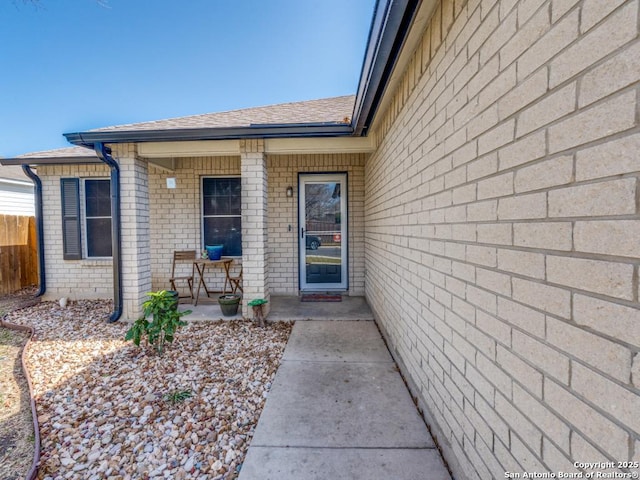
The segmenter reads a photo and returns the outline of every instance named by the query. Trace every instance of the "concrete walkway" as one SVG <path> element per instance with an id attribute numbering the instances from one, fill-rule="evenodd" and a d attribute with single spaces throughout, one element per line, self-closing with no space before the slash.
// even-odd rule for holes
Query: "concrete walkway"
<path id="1" fill-rule="evenodd" d="M 451 479 L 430 436 L 373 321 L 300 321 L 295 324 L 278 371 L 240 473 L 239 480 L 356 480 L 360 479 L 441 480 Z"/>

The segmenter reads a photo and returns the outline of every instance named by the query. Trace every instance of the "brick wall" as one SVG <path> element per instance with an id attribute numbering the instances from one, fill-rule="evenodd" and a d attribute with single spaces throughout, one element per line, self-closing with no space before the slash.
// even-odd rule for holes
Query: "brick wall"
<path id="1" fill-rule="evenodd" d="M 169 279 L 171 275 L 173 250 L 187 250 L 191 249 L 199 251 L 202 247 L 201 225 L 202 221 L 201 176 L 240 176 L 240 157 L 204 157 L 175 159 L 176 167 L 175 172 L 169 172 L 150 166 L 149 173 L 150 217 L 152 282 L 154 290 L 170 288 Z M 169 176 L 176 179 L 176 189 L 167 189 L 166 180 Z"/>
<path id="2" fill-rule="evenodd" d="M 267 165 L 269 174 L 268 195 L 269 232 L 270 284 L 272 294 L 289 295 L 297 295 L 299 290 L 298 278 L 299 274 L 297 227 L 298 229 L 298 206 L 297 201 L 298 173 L 317 173 L 348 172 L 349 264 L 349 295 L 364 295 L 364 238 L 363 219 L 364 197 L 364 172 L 365 154 L 318 154 L 316 155 L 271 155 L 267 157 Z M 286 189 L 289 185 L 294 189 L 294 198 L 286 198 Z"/>
<path id="3" fill-rule="evenodd" d="M 148 170 L 148 162 L 137 157 L 136 146 L 132 144 L 120 144 L 114 146 L 114 156 L 119 163 L 120 177 L 120 200 L 121 220 L 120 224 L 121 240 L 121 269 L 123 310 L 122 314 L 123 320 L 134 321 L 142 315 L 142 303 L 148 298 L 146 294 L 152 290 L 151 269 L 150 206 Z"/>
<path id="4" fill-rule="evenodd" d="M 381 112 L 374 130 L 380 146 L 366 165 L 365 190 L 366 293 L 393 352 L 400 364 L 457 478 L 504 478 L 504 472 L 575 472 L 574 462 L 640 460 L 640 355 L 638 174 L 640 170 L 638 114 L 640 47 L 638 40 L 638 0 L 441 0 L 386 112 Z"/>
<path id="5" fill-rule="evenodd" d="M 270 300 L 269 258 L 268 233 L 268 172 L 264 150 L 264 140 L 260 139 L 246 140 L 240 140 L 242 187 L 242 238 L 243 260 L 243 316 L 248 317 L 252 315 L 248 302 L 258 299 Z M 268 314 L 270 305 L 268 302 L 263 308 L 264 314 Z"/>
<path id="6" fill-rule="evenodd" d="M 109 168 L 104 165 L 86 165 L 84 166 L 39 166 L 37 172 L 42 181 L 43 189 L 43 213 L 47 288 L 43 299 L 54 300 L 66 296 L 72 299 L 85 298 L 113 298 L 112 267 L 112 259 L 97 259 L 63 260 L 63 242 L 62 231 L 60 179 L 67 177 L 92 178 L 109 178 L 110 173 Z M 81 210 L 84 209 L 84 193 L 81 187 L 80 192 L 80 200 Z M 83 242 L 86 237 L 85 224 L 81 221 Z M 86 250 L 83 245 L 83 250 L 86 255 Z"/>
<path id="7" fill-rule="evenodd" d="M 277 155 L 267 157 L 268 185 L 268 216 L 269 280 L 272 294 L 298 295 L 297 222 L 297 199 L 285 196 L 286 186 L 292 186 L 297 192 L 297 177 L 299 172 L 348 172 L 349 190 L 349 224 L 350 238 L 349 249 L 350 293 L 358 296 L 364 294 L 364 244 L 363 221 L 364 189 L 364 155 L 332 155 Z M 169 172 L 148 164 L 149 213 L 148 219 L 151 290 L 168 289 L 173 251 L 181 249 L 199 250 L 201 246 L 201 177 L 223 175 L 240 176 L 240 156 L 223 157 L 201 157 L 179 158 L 175 160 L 175 171 Z M 39 172 L 43 181 L 47 254 L 47 272 L 48 294 L 52 299 L 68 294 L 75 298 L 111 298 L 113 294 L 111 259 L 68 261 L 62 260 L 62 239 L 60 215 L 60 194 L 59 179 L 64 176 L 109 178 L 109 170 L 105 165 L 89 166 L 40 167 Z M 128 199 L 123 192 L 123 215 L 132 210 L 135 198 Z M 176 178 L 176 189 L 168 189 L 165 182 L 168 177 Z M 131 165 L 131 182 L 136 182 L 134 173 L 138 167 Z M 137 238 L 143 235 L 132 226 L 131 235 Z M 122 146 L 121 159 L 127 157 L 128 147 Z M 137 266 L 138 262 L 126 262 L 123 257 L 123 266 L 129 263 Z M 236 265 L 231 273 L 236 273 L 240 266 Z M 288 225 L 292 225 L 292 231 L 288 232 Z"/>

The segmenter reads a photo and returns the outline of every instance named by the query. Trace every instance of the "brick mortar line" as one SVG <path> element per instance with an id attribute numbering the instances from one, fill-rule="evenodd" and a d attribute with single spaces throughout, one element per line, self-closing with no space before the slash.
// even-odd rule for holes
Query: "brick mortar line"
<path id="1" fill-rule="evenodd" d="M 526 109 L 527 106 L 536 103 L 563 88 L 567 85 L 582 78 L 584 74 L 596 68 L 616 56 L 631 45 L 637 39 L 633 39 L 609 53 L 595 63 L 589 65 L 588 69 L 582 70 L 566 80 L 550 89 L 548 89 L 544 95 L 524 106 L 509 116 L 501 120 L 504 121 L 512 117 L 517 115 Z M 579 41 L 599 26 L 608 18 L 619 10 L 626 7 L 629 4 L 633 2 L 633 0 L 629 0 L 628 2 L 617 7 L 598 23 L 592 26 L 588 32 L 578 33 L 578 36 L 570 43 L 566 45 L 552 57 L 546 61 L 547 62 L 532 72 L 526 77 L 516 82 L 516 86 L 509 91 L 511 91 L 523 83 L 529 78 L 537 73 L 543 68 L 547 68 L 550 63 L 557 57 L 561 55 Z M 519 60 L 522 54 L 510 64 L 499 69 L 497 74 L 489 80 L 482 90 L 478 91 L 473 97 L 469 98 L 467 104 L 473 100 L 478 98 L 481 92 L 486 88 L 501 74 L 515 62 Z M 496 55 L 499 55 L 503 47 L 511 41 L 515 35 L 519 32 L 522 27 L 518 27 L 513 36 L 506 40 L 504 44 L 498 49 L 494 55 L 487 60 L 484 65 L 488 64 Z M 437 99 L 441 97 L 445 92 L 446 88 L 453 83 L 457 76 L 448 83 L 445 83 L 443 92 L 434 99 L 431 103 L 427 105 L 427 110 L 436 104 Z M 623 91 L 623 89 L 613 92 L 608 95 L 588 105 L 583 106 L 582 109 L 600 102 L 604 101 L 616 93 Z M 544 35 L 537 39 L 533 45 L 539 41 L 555 27 L 559 22 L 554 23 L 550 23 L 549 28 Z M 415 83 L 414 90 L 418 89 L 423 78 L 427 73 L 426 71 L 421 74 L 420 79 Z M 404 102 L 402 102 L 402 106 L 399 108 L 399 112 L 403 111 L 405 106 L 410 103 L 408 98 L 412 95 L 408 95 Z M 479 115 L 487 111 L 494 103 L 488 105 L 485 109 L 480 112 L 477 112 Z M 492 33 L 500 27 L 501 23 L 498 23 L 498 25 L 487 37 L 488 40 Z M 535 11 L 526 22 L 530 22 L 538 11 Z M 455 99 L 452 100 L 443 106 L 444 111 Z M 476 74 L 468 81 L 472 81 L 482 68 L 482 65 Z M 570 11 L 565 13 L 565 16 L 570 14 L 576 7 L 573 7 Z M 475 53 L 479 52 L 482 47 L 482 44 Z M 403 79 L 407 74 L 407 70 L 403 74 Z M 498 4 L 497 2 L 493 8 L 497 8 Z M 418 45 L 417 50 L 421 48 L 421 45 Z M 539 8 L 539 10 L 545 7 L 544 5 Z M 439 78 L 436 82 L 437 84 L 440 80 Z M 575 93 L 578 98 L 578 92 Z M 401 113 L 396 116 L 400 117 Z M 471 137 L 475 139 L 479 137 Z M 478 29 L 483 24 L 481 23 Z M 435 113 L 440 113 L 441 110 Z M 468 82 L 465 86 L 468 86 Z M 490 129 L 486 131 L 492 130 Z M 576 99 L 577 104 L 577 98 Z"/>
<path id="2" fill-rule="evenodd" d="M 614 424 L 624 430 L 633 438 L 638 438 L 640 434 L 620 422 L 598 406 L 592 403 L 577 392 L 574 391 L 565 385 L 559 382 L 552 376 L 551 377 L 545 372 L 541 372 L 544 378 L 551 378 L 556 384 L 561 385 L 564 389 L 584 403 L 585 403 L 598 412 Z M 521 384 L 515 377 L 503 371 L 501 366 L 497 362 L 492 360 L 488 357 L 480 350 L 476 348 L 476 355 L 479 353 L 489 360 L 495 367 L 499 369 L 517 385 L 553 412 L 555 416 L 570 427 L 570 429 L 574 429 L 580 432 L 582 436 L 588 439 L 589 437 L 577 428 L 572 423 L 565 420 L 563 416 L 556 412 L 550 405 L 545 402 L 544 398 L 539 397 L 528 389 L 525 385 Z M 494 391 L 492 395 L 495 395 L 495 390 L 501 391 L 493 382 L 484 375 L 482 371 L 472 364 L 465 357 L 465 363 L 470 363 L 478 372 L 481 377 L 491 385 Z M 508 350 L 510 351 L 536 371 L 540 371 L 538 367 L 530 364 L 528 360 L 519 356 L 513 348 L 509 347 Z M 566 352 L 561 352 L 572 361 L 576 361 L 592 371 L 594 371 L 590 365 L 584 363 L 579 359 L 574 358 L 572 355 L 566 355 Z M 632 388 L 614 379 L 614 383 L 629 391 L 638 390 L 637 388 Z M 454 368 L 463 378 L 467 378 L 457 367 L 453 362 L 450 362 L 450 367 Z M 521 411 L 513 401 L 505 397 L 520 413 L 526 417 L 527 415 Z M 508 425 L 512 425 L 496 412 L 497 416 Z M 473 388 L 474 392 L 480 393 L 470 381 L 469 385 Z M 444 383 L 439 382 L 445 391 L 449 392 Z M 474 403 L 463 393 L 463 397 L 471 402 L 472 406 Z M 608 378 L 607 376 L 600 372 L 596 372 L 601 376 Z M 451 379 L 452 375 L 449 373 L 444 373 Z M 444 372 L 446 372 L 445 366 L 440 366 Z M 450 344 L 458 353 L 460 351 L 451 344 Z M 490 399 L 486 399 L 487 403 L 491 404 Z M 553 440 L 549 438 L 553 444 L 557 446 Z M 549 347 L 556 349 L 551 345 L 546 345 Z M 441 350 L 443 356 L 445 351 Z M 564 451 L 561 447 L 560 450 Z M 546 434 L 542 432 L 545 436 Z"/>
<path id="3" fill-rule="evenodd" d="M 573 294 L 577 293 L 586 296 L 602 299 L 606 301 L 631 307 L 637 309 L 638 305 L 632 300 L 609 296 L 601 293 L 584 290 L 571 286 L 549 282 L 548 280 L 525 276 L 524 274 L 500 269 L 496 266 L 474 263 L 467 260 L 463 260 L 453 257 L 448 257 L 438 254 L 430 253 L 426 250 L 418 250 L 422 253 L 428 254 L 429 256 L 447 261 L 457 262 L 472 267 L 485 269 L 497 273 L 505 274 L 510 277 L 529 281 L 543 285 L 550 286 L 568 291 Z M 489 290 L 461 277 L 457 277 L 450 273 L 438 269 L 432 266 L 425 266 L 430 270 L 434 270 L 439 273 L 460 280 L 484 290 L 510 300 L 516 301 L 511 297 Z M 485 248 L 493 248 L 506 250 L 519 251 L 525 253 L 534 253 L 545 254 L 545 257 L 549 255 L 542 251 L 528 250 L 523 247 L 507 248 L 504 246 L 495 247 L 497 246 L 490 244 Z M 571 255 L 567 252 L 562 251 L 563 255 L 557 255 L 555 250 L 552 256 L 564 258 L 572 258 L 588 260 L 602 260 L 601 257 L 594 258 Z M 629 262 L 627 257 L 621 257 L 623 261 L 611 262 L 609 263 L 619 263 L 625 265 L 632 265 L 637 266 L 639 261 Z M 425 265 L 417 261 L 412 258 L 399 256 L 400 258 L 424 267 Z M 462 244 L 474 246 L 485 246 L 485 244 L 479 244 L 473 243 L 469 244 L 451 241 L 450 243 Z M 555 316 L 551 313 L 543 310 L 539 310 L 544 313 Z M 392 252 L 386 252 L 391 256 L 396 255 Z M 372 254 L 367 258 L 372 258 Z M 536 308 L 530 305 L 530 308 Z"/>
<path id="4" fill-rule="evenodd" d="M 620 423 L 616 420 L 612 420 L 613 417 L 608 413 L 604 411 L 577 392 L 564 385 L 560 384 L 552 379 L 553 382 L 568 393 L 598 412 L 608 420 L 626 433 L 631 442 L 640 438 L 640 434 L 639 433 Z M 602 447 L 591 439 L 591 437 L 578 428 L 577 425 L 567 421 L 568 424 L 572 433 L 576 432 L 580 434 L 586 442 L 596 449 L 607 458 L 611 461 L 616 462 L 620 460 L 612 457 L 611 453 L 606 453 Z M 564 418 L 561 414 L 557 413 L 552 407 L 546 404 L 551 411 L 559 418 Z M 632 458 L 629 450 L 628 455 L 628 459 Z"/>
<path id="5" fill-rule="evenodd" d="M 578 250 L 562 250 L 544 249 L 537 247 L 529 247 L 517 245 L 505 244 L 497 244 L 482 242 L 474 242 L 465 240 L 449 239 L 444 239 L 437 237 L 401 237 L 403 238 L 414 239 L 422 241 L 430 241 L 456 245 L 475 246 L 486 248 L 492 248 L 498 250 L 507 250 L 516 252 L 541 254 L 547 256 L 588 260 L 636 266 L 640 265 L 640 258 L 636 257 L 624 256 Z M 497 267 L 476 263 L 455 257 L 449 257 L 432 252 L 427 246 L 426 248 L 422 249 L 415 248 L 410 251 L 427 254 L 433 257 L 454 261 L 476 267 L 480 267 L 498 272 L 502 272 L 519 278 L 528 279 L 541 280 L 534 277 L 527 277 L 517 272 L 513 272 L 506 270 L 501 270 Z M 419 265 L 423 265 L 412 257 L 408 256 L 402 258 Z M 500 223 L 488 222 L 482 225 L 508 225 L 509 222 Z M 615 297 L 610 297 L 623 301 L 634 301 Z M 625 219 L 628 220 L 638 220 L 638 218 Z M 529 225 L 532 223 L 522 222 L 524 224 Z M 557 222 L 560 223 L 571 223 L 569 222 Z M 597 292 L 591 293 L 602 295 Z"/>
<path id="6" fill-rule="evenodd" d="M 571 431 L 575 431 L 581 434 L 584 439 L 593 446 L 598 446 L 593 444 L 589 436 L 584 433 L 573 424 L 567 420 L 560 414 L 553 409 L 543 398 L 539 398 L 536 394 L 532 392 L 509 374 L 505 373 L 510 379 L 544 406 L 560 421 L 567 426 L 568 426 Z M 593 404 L 588 400 L 578 393 L 572 390 L 568 387 L 554 380 L 554 383 L 558 384 L 566 391 L 598 412 L 614 424 L 626 431 L 628 435 L 631 439 L 638 438 L 638 433 L 620 423 L 608 413 L 600 409 L 597 405 Z M 518 436 L 524 445 L 528 448 L 528 444 L 522 439 L 518 432 L 514 430 L 511 423 L 507 421 L 494 410 L 495 415 L 502 420 L 508 427 L 510 431 Z M 548 437 L 546 433 L 534 425 L 534 427 L 540 431 L 541 435 L 549 441 L 561 451 L 567 454 L 569 454 L 555 442 L 552 438 Z M 490 384 L 493 389 L 493 394 L 495 397 L 496 391 L 502 391 L 497 387 L 488 379 L 484 375 L 478 368 L 474 366 L 482 378 Z M 526 414 L 522 412 L 515 402 L 507 398 L 510 404 L 522 415 L 528 418 Z M 462 377 L 467 378 L 451 361 L 451 368 L 455 368 Z M 463 399 L 473 405 L 476 403 L 463 394 Z M 439 382 L 443 389 L 450 395 L 449 391 L 443 382 Z M 469 384 L 475 393 L 480 393 L 470 381 Z M 448 378 L 452 380 L 451 374 L 446 373 L 446 369 L 441 366 Z M 598 448 L 607 458 L 612 459 L 612 458 L 609 454 L 605 453 L 598 447 Z M 495 366 L 501 370 L 503 369 L 496 363 L 492 361 Z M 540 456 L 533 454 L 542 461 L 542 450 Z M 493 432 L 489 422 L 486 423 L 489 429 Z M 480 350 L 476 350 L 476 354 L 479 352 L 486 357 Z M 489 399 L 484 400 L 491 406 Z M 528 362 L 524 359 L 518 356 L 523 361 Z M 465 357 L 465 363 L 469 362 Z M 436 372 L 431 369 L 430 370 L 435 374 Z M 434 380 L 428 379 L 431 383 Z M 547 379 L 547 374 L 543 376 Z M 439 378 L 436 374 L 434 378 Z M 576 361 L 572 357 L 571 360 Z M 585 365 L 588 369 L 589 365 Z M 478 411 L 478 415 L 482 416 Z M 505 445 L 506 450 L 510 450 L 506 447 Z M 533 368 L 537 370 L 534 366 Z"/>
<path id="7" fill-rule="evenodd" d="M 524 196 L 563 190 L 589 185 L 593 185 L 638 177 L 638 172 L 628 172 L 619 174 L 613 174 L 608 176 L 575 181 L 531 190 L 511 193 L 499 196 L 481 198 L 465 202 L 453 203 L 443 206 L 421 209 L 411 213 L 416 214 L 430 212 L 435 212 L 449 208 L 473 205 L 504 199 L 519 198 Z M 500 171 L 440 190 L 413 198 L 412 202 L 420 202 L 449 192 L 453 193 L 457 189 L 477 185 L 482 182 L 496 178 L 509 173 L 515 174 L 520 170 L 566 156 L 565 152 L 533 160 L 525 164 Z M 620 217 L 635 216 L 640 215 L 640 207 L 638 213 L 632 214 L 615 215 L 552 217 L 547 216 L 533 219 L 498 219 L 494 221 L 510 221 L 514 222 L 523 221 L 547 221 L 578 220 L 586 218 L 609 218 L 616 219 Z M 367 204 L 370 208 L 383 205 L 383 201 L 373 203 L 370 200 Z M 394 190 L 389 189 L 385 191 L 379 191 L 377 198 L 383 197 Z M 393 211 L 394 207 L 373 210 L 377 213 Z M 434 225 L 456 223 L 478 223 L 476 222 L 441 222 L 437 223 L 428 223 Z M 437 176 L 441 179 L 456 169 Z M 408 190 L 397 192 L 396 196 L 404 195 Z M 612 141 L 608 136 L 602 144 Z M 624 137 L 632 136 L 626 130 Z M 395 218 L 390 215 L 382 218 Z M 640 130 L 634 126 L 634 130 Z"/>
<path id="8" fill-rule="evenodd" d="M 551 317 L 558 321 L 568 324 L 630 350 L 631 353 L 640 353 L 640 347 L 625 342 L 592 329 L 587 326 L 575 323 L 574 321 L 558 317 L 550 313 L 532 306 L 523 303 L 495 292 L 487 290 L 483 287 L 473 284 L 474 287 L 487 292 L 498 297 L 506 299 L 517 304 Z M 541 338 L 533 335 L 529 332 L 494 313 L 488 311 L 477 305 L 471 303 L 465 298 L 460 297 L 455 293 L 445 290 L 449 294 L 470 305 L 474 308 L 503 323 L 519 332 L 532 338 L 573 361 L 577 361 L 589 368 L 593 369 L 593 366 L 554 345 L 547 342 L 546 338 Z M 603 372 L 598 371 L 598 374 L 621 385 L 628 390 L 638 389 L 628 384 L 621 383 L 616 379 Z M 473 326 L 502 346 L 515 353 L 513 347 L 504 345 L 495 338 L 488 334 L 483 330 L 476 326 L 474 322 L 464 321 Z M 432 296 L 427 297 L 434 301 L 446 311 L 447 310 L 456 315 L 459 316 L 452 308 L 444 305 Z M 546 376 L 551 374 L 532 364 L 526 359 L 517 355 L 526 363 L 536 370 Z M 443 323 L 448 326 L 464 339 L 468 341 L 466 337 L 456 330 L 449 326 L 448 322 L 438 317 Z M 429 307 L 418 300 L 418 303 L 428 310 L 428 311 L 437 316 Z M 497 365 L 496 361 L 486 357 Z M 546 334 L 546 320 L 545 322 L 545 336 Z M 454 349 L 458 351 L 453 345 L 449 342 Z"/>

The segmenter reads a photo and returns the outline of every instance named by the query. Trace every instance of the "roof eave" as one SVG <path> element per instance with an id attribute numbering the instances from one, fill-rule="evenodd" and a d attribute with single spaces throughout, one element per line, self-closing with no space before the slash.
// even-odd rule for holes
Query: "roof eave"
<path id="1" fill-rule="evenodd" d="M 184 129 L 131 130 L 109 131 L 92 131 L 63 134 L 69 142 L 76 145 L 92 148 L 95 143 L 100 142 L 106 144 L 156 142 L 202 140 L 226 140 L 260 138 L 322 137 L 332 137 L 351 136 L 354 132 L 350 124 L 336 123 L 322 123 L 320 124 L 293 124 L 271 125 L 253 125 L 241 127 L 202 128 Z"/>
<path id="2" fill-rule="evenodd" d="M 74 156 L 72 157 L 27 157 L 5 158 L 0 159 L 0 164 L 5 166 L 26 165 L 36 166 L 39 165 L 58 165 L 81 164 L 90 164 L 101 163 L 97 157 L 85 156 Z"/>
<path id="3" fill-rule="evenodd" d="M 375 115 L 401 51 L 413 20 L 423 0 L 377 0 L 375 10 L 364 59 L 355 104 L 352 124 L 355 136 L 362 136 L 366 135 Z"/>

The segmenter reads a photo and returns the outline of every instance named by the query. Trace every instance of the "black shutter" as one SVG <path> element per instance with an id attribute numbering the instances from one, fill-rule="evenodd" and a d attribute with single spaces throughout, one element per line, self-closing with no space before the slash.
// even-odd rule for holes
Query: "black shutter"
<path id="1" fill-rule="evenodd" d="M 66 260 L 78 260 L 82 258 L 81 239 L 80 213 L 79 194 L 79 178 L 61 178 L 62 215 L 63 247 L 63 258 Z"/>

